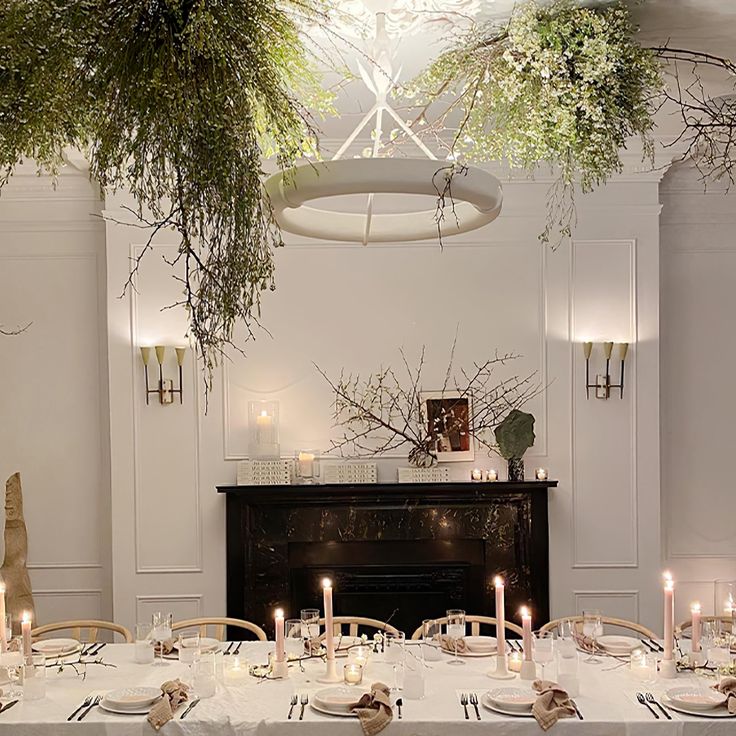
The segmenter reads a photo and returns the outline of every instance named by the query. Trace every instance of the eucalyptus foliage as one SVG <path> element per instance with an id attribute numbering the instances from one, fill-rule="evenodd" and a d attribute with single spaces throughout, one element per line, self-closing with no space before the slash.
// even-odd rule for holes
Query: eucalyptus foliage
<path id="1" fill-rule="evenodd" d="M 541 239 L 547 242 L 554 231 L 569 235 L 574 219 L 574 181 L 579 181 L 584 192 L 593 189 L 622 168 L 620 153 L 630 136 L 641 136 L 646 154 L 652 155 L 653 100 L 662 90 L 659 62 L 652 52 L 638 45 L 627 9 L 622 4 L 584 8 L 568 0 L 558 0 L 544 7 L 530 1 L 518 7 L 504 27 L 476 29 L 461 38 L 456 45 L 433 62 L 408 88 L 408 94 L 428 106 L 446 93 L 454 95 L 440 120 L 444 127 L 456 113 L 461 119 L 453 147 L 454 154 L 473 160 L 506 159 L 512 167 L 532 168 L 541 161 L 559 167 L 559 179 L 549 195 L 547 225 Z"/>
<path id="2" fill-rule="evenodd" d="M 315 143 L 306 105 L 318 106 L 324 102 L 297 28 L 299 19 L 322 25 L 326 17 L 322 0 L 5 0 L 0 5 L 0 166 L 5 182 L 20 159 L 34 159 L 54 173 L 63 162 L 64 148 L 75 145 L 87 153 L 92 175 L 104 189 L 126 188 L 133 194 L 142 223 L 153 227 L 147 250 L 160 228 L 172 228 L 181 236 L 177 262 L 182 270 L 183 304 L 188 311 L 192 336 L 205 365 L 208 384 L 223 347 L 231 342 L 235 324 L 242 319 L 249 328 L 258 317 L 261 291 L 274 287 L 273 249 L 283 243 L 262 190 L 262 157 L 273 153 L 283 168 Z"/>

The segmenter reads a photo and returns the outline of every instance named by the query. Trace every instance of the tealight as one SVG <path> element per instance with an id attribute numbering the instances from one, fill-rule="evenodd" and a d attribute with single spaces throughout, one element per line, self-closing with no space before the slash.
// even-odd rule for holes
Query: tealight
<path id="1" fill-rule="evenodd" d="M 536 476 L 537 480 L 543 481 L 547 480 L 548 475 L 546 469 L 542 468 L 537 468 L 536 471 Z"/>
<path id="2" fill-rule="evenodd" d="M 249 673 L 249 664 L 247 659 L 241 658 L 238 654 L 230 657 L 224 658 L 223 662 L 224 666 L 223 673 L 223 677 L 225 685 L 236 685 L 241 684 L 248 679 Z"/>
<path id="3" fill-rule="evenodd" d="M 493 469 L 491 469 L 487 471 L 486 476 L 486 480 L 492 482 L 494 482 L 498 480 L 498 474 L 497 470 Z"/>
<path id="4" fill-rule="evenodd" d="M 512 672 L 520 672 L 522 664 L 522 660 L 521 653 L 516 651 L 509 653 L 508 662 L 508 669 Z"/>
<path id="5" fill-rule="evenodd" d="M 363 665 L 356 663 L 352 663 L 344 665 L 344 682 L 348 685 L 357 685 L 362 682 L 363 674 Z"/>
<path id="6" fill-rule="evenodd" d="M 371 649 L 367 646 L 354 646 L 349 649 L 348 656 L 351 663 L 360 664 L 363 668 L 367 665 Z"/>
<path id="7" fill-rule="evenodd" d="M 471 471 L 471 480 L 474 481 L 481 481 L 483 477 L 483 475 L 481 469 L 476 468 Z"/>

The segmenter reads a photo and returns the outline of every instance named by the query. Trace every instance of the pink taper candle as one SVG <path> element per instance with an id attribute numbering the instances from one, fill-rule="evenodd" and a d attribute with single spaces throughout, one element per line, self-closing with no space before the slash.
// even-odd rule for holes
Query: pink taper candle
<path id="1" fill-rule="evenodd" d="M 701 606 L 699 602 L 694 602 L 691 606 L 692 639 L 691 648 L 693 652 L 701 652 Z"/>
<path id="2" fill-rule="evenodd" d="M 663 656 L 664 660 L 672 660 L 674 647 L 674 585 L 672 577 L 669 572 L 664 572 L 664 654 Z"/>
<path id="3" fill-rule="evenodd" d="M 504 590 L 504 582 L 501 576 L 494 577 L 495 595 L 495 611 L 497 624 L 496 627 L 497 649 L 497 655 L 504 655 L 506 650 L 505 639 L 505 613 Z"/>
<path id="4" fill-rule="evenodd" d="M 524 661 L 532 661 L 533 657 L 532 646 L 532 620 L 530 610 L 524 605 L 520 610 L 522 620 L 523 636 Z"/>
<path id="5" fill-rule="evenodd" d="M 283 662 L 285 658 L 284 625 L 285 627 L 284 617 L 284 613 L 282 609 L 276 609 L 275 614 L 275 638 L 276 648 L 275 657 L 277 662 Z"/>
<path id="6" fill-rule="evenodd" d="M 5 596 L 6 590 L 4 582 L 0 582 L 0 652 L 5 652 L 7 649 L 7 640 L 10 632 L 7 632 L 5 627 L 6 609 L 6 605 Z"/>
<path id="7" fill-rule="evenodd" d="M 333 604 L 332 587 L 332 581 L 328 578 L 324 578 L 322 583 L 323 587 L 324 610 L 325 616 L 325 643 L 328 661 L 335 658 L 334 639 Z"/>
<path id="8" fill-rule="evenodd" d="M 29 658 L 32 654 L 31 629 L 31 614 L 28 612 L 24 612 L 21 622 L 21 630 L 23 645 L 23 653 L 24 659 Z"/>

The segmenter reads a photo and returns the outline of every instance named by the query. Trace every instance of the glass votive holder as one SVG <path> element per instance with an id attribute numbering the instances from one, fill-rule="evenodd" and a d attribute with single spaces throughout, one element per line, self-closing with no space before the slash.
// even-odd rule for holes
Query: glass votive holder
<path id="1" fill-rule="evenodd" d="M 187 664 L 192 664 L 197 658 L 200 653 L 200 635 L 198 629 L 185 629 L 178 633 L 177 646 L 178 650 L 179 662 Z"/>
<path id="2" fill-rule="evenodd" d="M 644 651 L 643 649 L 637 649 L 632 652 L 630 662 L 630 672 L 633 678 L 645 684 L 653 684 L 657 679 L 657 659 L 654 653 Z"/>
<path id="3" fill-rule="evenodd" d="M 471 472 L 471 481 L 477 482 L 482 481 L 483 477 L 483 471 L 478 468 L 474 468 Z"/>
<path id="4" fill-rule="evenodd" d="M 152 634 L 153 627 L 151 623 L 138 623 L 135 628 L 134 661 L 140 664 L 152 664 L 154 661 L 154 642 Z"/>
<path id="5" fill-rule="evenodd" d="M 366 667 L 370 658 L 371 648 L 367 646 L 360 645 L 351 647 L 348 651 L 348 656 L 349 662 L 361 665 L 362 667 Z"/>
<path id="6" fill-rule="evenodd" d="M 237 686 L 245 683 L 249 676 L 250 666 L 248 660 L 238 655 L 234 655 L 223 659 L 223 681 L 226 686 Z"/>
<path id="7" fill-rule="evenodd" d="M 494 482 L 498 480 L 498 474 L 497 470 L 493 469 L 486 470 L 485 480 L 490 482 Z"/>
<path id="8" fill-rule="evenodd" d="M 544 468 L 537 468 L 535 472 L 536 478 L 538 480 L 542 481 L 546 481 L 548 477 L 547 470 Z"/>
<path id="9" fill-rule="evenodd" d="M 28 701 L 33 700 L 39 700 L 44 698 L 46 694 L 46 658 L 44 654 L 35 653 L 27 658 L 22 670 L 22 677 L 23 699 Z"/>
<path id="10" fill-rule="evenodd" d="M 280 459 L 279 428 L 279 401 L 249 401 L 248 406 L 249 452 L 249 459 L 269 459 L 276 460 Z"/>
<path id="11" fill-rule="evenodd" d="M 363 665 L 353 662 L 345 665 L 343 669 L 343 678 L 346 685 L 352 686 L 361 684 L 363 677 Z"/>
<path id="12" fill-rule="evenodd" d="M 216 675 L 216 659 L 214 653 L 200 653 L 196 660 L 192 664 L 192 683 L 195 697 L 208 698 L 215 695 L 217 678 Z"/>
<path id="13" fill-rule="evenodd" d="M 517 673 L 521 671 L 522 663 L 522 654 L 517 651 L 512 651 L 508 656 L 508 671 Z"/>
<path id="14" fill-rule="evenodd" d="M 295 452 L 295 473 L 296 477 L 301 483 L 306 484 L 315 483 L 319 475 L 319 451 L 311 449 L 302 449 Z"/>

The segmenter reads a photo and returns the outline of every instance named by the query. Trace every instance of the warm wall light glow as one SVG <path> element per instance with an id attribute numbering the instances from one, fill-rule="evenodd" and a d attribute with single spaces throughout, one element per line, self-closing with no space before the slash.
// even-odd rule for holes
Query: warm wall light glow
<path id="1" fill-rule="evenodd" d="M 503 578 L 498 575 L 494 577 L 494 586 L 497 587 L 503 586 L 504 582 Z"/>
<path id="2" fill-rule="evenodd" d="M 326 589 L 332 587 L 332 582 L 330 578 L 325 577 L 322 581 L 322 587 Z"/>
<path id="3" fill-rule="evenodd" d="M 30 623 L 31 621 L 31 613 L 27 611 L 24 611 L 22 617 L 22 623 Z"/>

